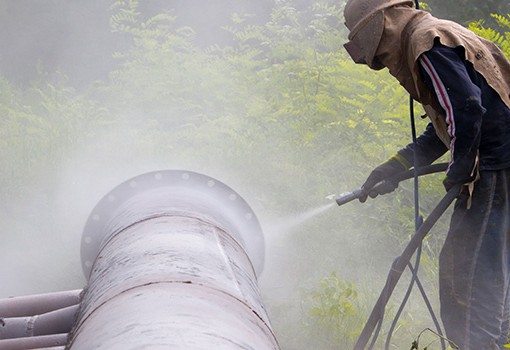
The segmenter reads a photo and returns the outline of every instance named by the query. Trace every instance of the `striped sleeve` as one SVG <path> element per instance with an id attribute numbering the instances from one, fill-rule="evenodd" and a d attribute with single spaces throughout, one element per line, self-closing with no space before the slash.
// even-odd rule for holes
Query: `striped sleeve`
<path id="1" fill-rule="evenodd" d="M 449 167 L 446 174 L 453 182 L 462 182 L 469 179 L 474 165 L 480 142 L 482 119 L 485 110 L 482 105 L 481 90 L 472 78 L 477 76 L 470 63 L 466 62 L 454 49 L 438 45 L 420 56 L 419 61 L 420 69 L 424 82 L 435 94 L 445 116 L 448 128 L 447 132 L 451 138 L 450 148 L 451 158 Z"/>
<path id="2" fill-rule="evenodd" d="M 453 160 L 455 141 L 455 123 L 454 112 L 452 104 L 449 97 L 447 89 L 441 80 L 437 72 L 429 59 L 426 55 L 422 55 L 419 60 L 420 63 L 423 69 L 429 76 L 433 86 L 436 95 L 438 99 L 441 106 L 445 112 L 446 118 L 446 122 L 448 126 L 448 133 L 451 139 L 450 148 L 451 154 Z"/>

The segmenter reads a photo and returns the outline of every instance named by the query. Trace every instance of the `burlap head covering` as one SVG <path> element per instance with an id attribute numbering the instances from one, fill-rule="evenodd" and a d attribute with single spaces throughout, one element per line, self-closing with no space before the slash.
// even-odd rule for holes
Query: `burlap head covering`
<path id="1" fill-rule="evenodd" d="M 378 62 L 374 60 L 384 28 L 384 10 L 396 5 L 413 7 L 413 0 L 348 0 L 344 8 L 345 25 L 349 30 L 349 42 L 345 47 L 353 59 L 359 63 L 367 64 L 371 69 L 379 70 L 385 67 Z"/>

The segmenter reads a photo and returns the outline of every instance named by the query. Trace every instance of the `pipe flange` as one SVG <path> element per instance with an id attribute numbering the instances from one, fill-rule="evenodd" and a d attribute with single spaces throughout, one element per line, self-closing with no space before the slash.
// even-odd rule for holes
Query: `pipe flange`
<path id="1" fill-rule="evenodd" d="M 120 208 L 127 203 L 146 192 L 157 191 L 166 191 L 182 193 L 193 193 L 195 201 L 197 192 L 204 198 L 214 198 L 214 207 L 210 206 L 206 209 L 221 214 L 224 222 L 231 229 L 235 230 L 236 236 L 250 257 L 257 275 L 262 272 L 264 263 L 264 239 L 260 224 L 254 212 L 245 200 L 234 190 L 217 179 L 196 172 L 181 170 L 163 170 L 146 173 L 127 180 L 116 187 L 103 197 L 93 209 L 87 220 L 82 234 L 81 251 L 82 268 L 86 277 L 90 276 L 92 266 L 100 251 L 104 239 L 109 236 L 111 228 L 111 222 Z M 197 210 L 204 210 L 199 205 Z"/>

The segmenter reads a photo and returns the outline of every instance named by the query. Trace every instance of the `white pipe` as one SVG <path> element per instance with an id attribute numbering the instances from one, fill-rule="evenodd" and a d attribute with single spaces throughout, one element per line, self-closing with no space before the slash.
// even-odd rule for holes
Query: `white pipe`
<path id="1" fill-rule="evenodd" d="M 146 174 L 123 183 L 103 198 L 93 211 L 85 228 L 82 243 L 82 258 L 84 269 L 89 276 L 89 282 L 84 294 L 79 315 L 68 344 L 70 350 L 106 349 L 110 350 L 139 349 L 279 349 L 260 296 L 257 284 L 257 273 L 261 272 L 263 264 L 263 238 L 257 219 L 245 201 L 233 190 L 216 180 L 197 173 L 177 171 L 167 171 Z"/>
<path id="2" fill-rule="evenodd" d="M 21 350 L 38 349 L 42 349 L 58 347 L 65 346 L 67 341 L 68 334 L 55 334 L 51 335 L 46 335 L 40 336 L 28 337 L 9 339 L 0 340 L 0 350 Z"/>
<path id="3" fill-rule="evenodd" d="M 0 339 L 19 338 L 55 334 L 68 333 L 71 329 L 73 325 L 78 305 L 74 305 L 65 308 L 48 312 L 44 314 L 25 317 L 20 317 L 2 318 L 0 322 Z"/>
<path id="4" fill-rule="evenodd" d="M 70 306 L 79 304 L 80 300 L 80 294 L 82 290 L 72 290 L 68 291 L 64 291 L 13 297 L 0 299 L 0 318 L 19 317 L 38 315 Z"/>

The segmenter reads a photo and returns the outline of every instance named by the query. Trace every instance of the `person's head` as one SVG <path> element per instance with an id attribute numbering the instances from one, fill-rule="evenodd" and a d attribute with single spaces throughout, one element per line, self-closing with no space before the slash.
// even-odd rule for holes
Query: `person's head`
<path id="1" fill-rule="evenodd" d="M 397 5 L 402 6 L 412 7 L 414 3 L 413 0 L 348 0 L 344 9 L 345 24 L 349 31 L 349 42 L 343 45 L 355 63 L 364 64 L 375 70 L 380 70 L 384 67 L 375 56 L 383 34 L 385 18 L 384 11 L 389 8 Z"/>

